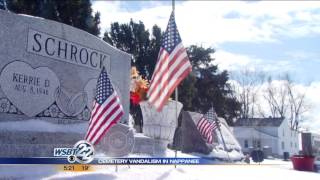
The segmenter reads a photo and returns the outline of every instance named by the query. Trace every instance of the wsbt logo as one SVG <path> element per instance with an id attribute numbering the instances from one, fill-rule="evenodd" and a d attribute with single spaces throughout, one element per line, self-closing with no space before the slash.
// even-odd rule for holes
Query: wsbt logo
<path id="1" fill-rule="evenodd" d="M 67 157 L 69 163 L 73 163 L 77 162 L 82 164 L 86 164 L 91 162 L 94 158 L 94 148 L 92 144 L 87 141 L 83 140 L 81 140 L 76 143 L 73 148 L 54 148 L 54 156 L 57 157 Z"/>

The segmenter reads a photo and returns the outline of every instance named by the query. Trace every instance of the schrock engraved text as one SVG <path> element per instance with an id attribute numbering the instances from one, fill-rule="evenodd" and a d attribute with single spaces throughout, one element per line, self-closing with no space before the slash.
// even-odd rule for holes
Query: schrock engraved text
<path id="1" fill-rule="evenodd" d="M 96 50 L 79 45 L 72 42 L 68 41 L 52 36 L 48 34 L 29 29 L 28 36 L 28 44 L 27 51 L 33 53 L 44 56 L 67 62 L 79 65 L 96 69 L 101 69 L 103 65 L 107 65 L 107 61 L 110 61 L 110 56 Z"/>

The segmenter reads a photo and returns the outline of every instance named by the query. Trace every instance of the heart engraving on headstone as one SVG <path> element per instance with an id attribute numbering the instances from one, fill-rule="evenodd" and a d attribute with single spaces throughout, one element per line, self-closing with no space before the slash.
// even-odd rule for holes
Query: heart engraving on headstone
<path id="1" fill-rule="evenodd" d="M 87 94 L 88 101 L 87 102 L 87 106 L 90 110 L 91 111 L 93 107 L 93 102 L 96 95 L 96 89 L 97 83 L 97 79 L 90 79 L 87 83 L 84 88 L 84 92 L 88 93 Z"/>
<path id="2" fill-rule="evenodd" d="M 33 68 L 28 64 L 24 62 L 20 61 L 13 61 L 5 66 L 2 71 L 0 75 L 0 87 L 9 100 L 18 108 L 21 112 L 30 117 L 34 117 L 35 116 L 50 106 L 55 100 L 54 94 L 57 88 L 60 87 L 60 82 L 57 76 L 52 70 L 47 67 L 43 67 Z"/>
<path id="3" fill-rule="evenodd" d="M 60 88 L 58 88 L 55 93 L 56 102 L 61 111 L 68 116 L 75 116 L 82 112 L 87 104 L 87 93 L 85 92 L 80 92 L 76 94 L 72 95 L 65 90 Z"/>

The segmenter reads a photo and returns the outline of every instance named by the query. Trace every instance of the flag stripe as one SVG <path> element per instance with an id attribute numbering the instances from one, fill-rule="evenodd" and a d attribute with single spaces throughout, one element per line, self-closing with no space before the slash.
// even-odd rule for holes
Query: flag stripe
<path id="1" fill-rule="evenodd" d="M 92 120 L 100 108 L 100 105 L 99 104 L 95 102 L 93 109 L 91 113 L 91 119 L 90 117 L 89 127 L 91 125 L 92 121 Z"/>
<path id="2" fill-rule="evenodd" d="M 197 129 L 198 129 L 200 133 L 206 141 L 208 143 L 213 143 L 213 133 L 220 125 L 219 120 L 213 108 L 211 108 L 205 115 L 201 117 L 197 124 Z"/>
<path id="3" fill-rule="evenodd" d="M 200 126 L 201 130 L 200 128 L 202 134 L 204 134 L 205 130 L 209 127 L 207 126 L 210 125 L 210 121 L 209 123 L 206 119 L 204 119 L 204 123 L 203 124 L 201 128 Z"/>
<path id="4" fill-rule="evenodd" d="M 155 106 L 163 108 L 162 107 L 166 101 L 163 101 L 167 99 L 168 99 L 176 87 L 191 71 L 191 69 L 188 63 L 189 62 L 184 62 L 183 66 L 180 68 L 176 74 L 172 74 L 173 77 L 169 79 L 169 84 L 163 88 L 162 87 L 161 94 L 161 95 L 157 97 L 155 97 L 156 99 L 152 101 Z"/>
<path id="5" fill-rule="evenodd" d="M 178 55 L 179 55 L 176 59 L 175 61 L 171 61 L 168 66 L 164 71 L 160 73 L 155 75 L 156 76 L 155 80 L 152 85 L 154 86 L 150 86 L 150 97 L 153 97 L 151 96 L 154 92 L 154 90 L 158 90 L 159 92 L 160 87 L 164 87 L 164 83 L 170 81 L 169 79 L 175 72 L 177 68 L 176 67 L 180 65 L 181 67 L 181 62 L 186 59 L 183 58 L 187 57 L 187 53 L 184 51 L 180 51 Z M 155 87 L 159 87 L 158 88 L 159 89 L 155 89 Z"/>
<path id="6" fill-rule="evenodd" d="M 161 62 L 156 64 L 154 72 L 160 71 L 158 70 L 160 69 L 159 66 L 162 66 L 163 63 L 165 63 L 160 60 L 165 58 L 162 56 L 169 56 L 169 54 L 165 52 L 165 49 L 164 48 L 160 48 L 160 49 L 157 60 L 159 61 L 157 62 Z M 150 82 L 153 82 L 156 73 L 153 73 L 153 74 L 152 78 Z"/>
<path id="7" fill-rule="evenodd" d="M 212 133 L 212 131 L 215 129 L 211 127 L 210 126 L 210 130 L 209 128 L 206 135 L 207 137 L 211 137 Z"/>
<path id="8" fill-rule="evenodd" d="M 109 99 L 112 99 L 108 104 L 106 103 L 100 106 L 101 108 L 103 105 L 103 109 L 102 107 L 101 110 L 99 114 L 100 115 L 96 115 L 98 116 L 92 118 L 93 125 L 92 123 L 89 127 L 88 133 L 86 137 L 86 138 L 91 134 L 93 129 L 97 126 L 98 123 L 100 123 L 99 119 L 100 119 L 102 115 L 107 114 L 106 112 L 109 108 L 109 111 L 111 110 L 110 108 L 113 104 L 114 107 L 116 104 L 115 105 L 116 99 L 116 97 L 114 97 Z"/>
<path id="9" fill-rule="evenodd" d="M 212 124 L 209 124 L 209 127 L 205 129 L 204 134 L 205 132 L 206 136 L 210 136 L 208 135 L 212 133 L 209 131 L 213 130 L 213 128 Z"/>
<path id="10" fill-rule="evenodd" d="M 162 98 L 162 102 L 161 103 L 158 107 L 158 111 L 160 111 L 165 104 L 167 102 L 164 100 L 168 100 L 174 90 L 178 85 L 184 78 L 185 77 L 191 72 L 191 67 L 190 69 L 186 71 L 182 74 L 181 78 L 178 79 L 167 93 L 167 95 Z M 156 104 L 155 106 L 157 106 Z"/>
<path id="11" fill-rule="evenodd" d="M 168 55 L 167 51 L 163 53 L 164 58 L 159 59 L 159 67 L 156 68 L 153 77 L 154 77 L 152 81 L 149 89 L 152 91 L 157 84 L 159 83 L 159 79 L 160 79 L 169 72 L 168 69 L 171 68 L 172 70 L 172 64 L 176 62 L 175 59 L 176 59 L 185 51 L 182 46 L 182 43 L 180 43 L 174 50 L 172 54 Z M 176 53 L 174 52 L 177 51 Z M 161 51 L 163 51 L 162 49 Z M 161 83 L 161 80 L 160 81 Z"/>
<path id="12" fill-rule="evenodd" d="M 188 59 L 186 59 L 187 55 L 188 54 L 184 51 L 180 51 L 178 55 L 179 55 L 175 61 L 171 61 L 166 69 L 160 74 L 156 74 L 155 76 L 160 78 L 155 78 L 158 79 L 154 81 L 153 86 L 150 86 L 149 93 L 150 91 L 150 98 L 152 99 L 157 96 L 157 94 L 161 92 L 161 87 L 165 87 L 165 85 L 172 80 L 173 75 L 186 63 L 188 62 Z M 157 87 L 159 88 L 154 88 Z"/>
<path id="13" fill-rule="evenodd" d="M 102 109 L 100 114 L 94 119 L 93 120 L 94 122 L 90 128 L 89 131 L 90 132 L 87 137 L 90 137 L 95 130 L 96 130 L 98 126 L 99 127 L 102 122 L 101 119 L 104 119 L 113 109 L 114 108 L 118 105 L 116 102 L 117 98 L 115 97 L 113 97 L 109 99 L 113 99 L 107 104 L 105 105 L 101 105 L 104 106 Z"/>
<path id="14" fill-rule="evenodd" d="M 153 75 L 152 81 L 152 83 L 157 76 L 155 75 L 161 74 L 165 71 L 168 66 L 168 63 L 172 61 L 174 61 L 175 58 L 173 57 L 176 57 L 176 53 L 181 49 L 184 50 L 182 43 L 179 43 L 172 53 L 170 54 L 167 53 L 164 48 L 161 48 L 160 53 L 162 53 L 162 55 L 158 58 L 158 62 Z"/>
<path id="15" fill-rule="evenodd" d="M 111 123 L 117 120 L 118 119 L 115 119 L 118 115 L 122 113 L 122 110 L 119 104 L 103 119 L 101 119 L 102 123 L 100 123 L 100 126 L 96 129 L 95 129 L 93 134 L 89 139 L 94 145 L 98 138 L 106 129 Z"/>
<path id="16" fill-rule="evenodd" d="M 108 128 L 105 128 L 101 135 L 99 137 L 98 136 L 96 140 L 92 141 L 91 140 L 92 144 L 96 145 L 102 138 L 111 127 L 115 124 L 116 124 L 116 121 L 112 121 L 114 122 L 111 122 L 109 126 L 106 127 Z M 120 113 L 119 116 L 121 115 Z"/>
<path id="17" fill-rule="evenodd" d="M 202 134 L 206 134 L 206 131 L 210 128 L 211 124 L 207 122 L 206 123 L 203 127 L 201 132 Z"/>
<path id="18" fill-rule="evenodd" d="M 153 104 L 154 103 L 159 99 L 160 99 L 160 102 L 162 98 L 166 97 L 168 92 L 169 92 L 170 95 L 170 91 L 171 87 L 174 87 L 176 83 L 175 82 L 179 80 L 178 77 L 184 74 L 181 73 L 184 73 L 182 67 L 180 70 L 178 66 L 178 69 L 177 67 L 171 75 L 170 73 L 170 77 L 163 81 L 159 84 L 157 89 L 155 93 L 154 91 L 151 97 L 150 95 L 150 100 Z M 180 68 L 181 67 L 185 64 L 180 64 Z M 184 63 L 183 61 L 182 63 Z"/>
<path id="19" fill-rule="evenodd" d="M 204 130 L 203 134 L 207 137 L 209 137 L 211 133 L 212 129 L 213 130 L 211 126 L 210 126 Z"/>
<path id="20" fill-rule="evenodd" d="M 96 113 L 96 109 L 97 111 L 96 106 L 100 104 L 95 103 L 97 102 L 95 101 L 93 102 L 93 103 L 91 115 Z"/>
<path id="21" fill-rule="evenodd" d="M 211 145 L 212 141 L 212 136 L 208 136 L 208 141 Z"/>
<path id="22" fill-rule="evenodd" d="M 118 120 L 121 120 L 116 118 L 122 115 L 123 112 L 120 107 L 117 106 L 114 110 L 113 108 L 113 113 L 108 116 L 107 118 L 103 119 L 103 123 L 101 123 L 100 127 L 94 131 L 94 133 L 89 140 L 95 144 L 99 138 L 103 133 L 109 126 L 112 126 L 112 124 L 117 123 Z"/>
<path id="23" fill-rule="evenodd" d="M 88 137 L 88 138 L 90 141 L 94 138 L 96 134 L 104 124 L 104 123 L 108 123 L 109 124 L 111 120 L 108 122 L 107 122 L 112 115 L 119 109 L 119 105 L 116 104 L 114 108 L 110 109 L 112 111 L 110 112 L 109 113 L 104 115 L 100 120 L 99 118 L 99 124 L 90 132 L 92 132 Z"/>
<path id="24" fill-rule="evenodd" d="M 113 95 L 111 95 L 110 98 L 108 98 L 104 104 L 98 106 L 100 107 L 98 108 L 102 107 L 102 108 L 98 110 L 97 116 L 93 116 L 92 119 L 92 121 L 95 123 L 90 127 L 92 128 L 88 130 L 91 131 L 93 127 L 95 127 L 97 122 L 98 122 L 97 120 L 101 118 L 101 116 L 105 113 L 108 108 L 116 102 L 117 98 Z"/>
<path id="25" fill-rule="evenodd" d="M 169 54 L 162 48 L 161 47 L 160 53 L 163 53 L 160 55 L 159 53 L 158 63 L 156 65 L 151 81 L 150 81 L 151 83 L 149 88 L 153 88 L 152 84 L 153 85 L 154 83 L 153 82 L 157 80 L 158 76 L 158 74 L 162 74 L 162 71 L 160 71 L 164 68 L 162 67 L 167 67 L 166 63 L 167 64 L 168 64 L 170 59 Z"/>
<path id="26" fill-rule="evenodd" d="M 100 130 L 92 141 L 93 141 L 93 144 L 96 144 L 96 142 L 99 142 L 103 136 L 104 136 L 108 129 L 112 127 L 112 126 L 118 122 L 123 114 L 123 111 L 119 109 L 116 113 L 115 112 L 112 118 L 111 116 L 112 121 L 109 121 L 109 123 L 105 123 L 104 126 L 102 126 Z"/>
<path id="27" fill-rule="evenodd" d="M 108 103 L 113 103 L 114 99 L 115 101 L 114 97 L 115 99 L 115 94 L 113 93 L 114 94 L 110 95 L 111 96 L 107 99 L 106 100 L 103 104 L 98 106 L 97 109 L 92 117 L 93 120 L 96 119 L 96 115 L 101 115 L 102 112 L 103 114 L 104 106 L 110 104 Z M 100 109 L 101 105 L 103 108 Z"/>
<path id="28" fill-rule="evenodd" d="M 201 127 L 204 122 L 205 122 L 203 116 L 199 121 L 197 125 L 197 127 Z"/>
<path id="29" fill-rule="evenodd" d="M 202 122 L 203 123 L 199 124 L 199 128 L 202 129 L 204 129 L 202 128 L 206 125 L 207 121 L 203 116 L 201 120 Z"/>

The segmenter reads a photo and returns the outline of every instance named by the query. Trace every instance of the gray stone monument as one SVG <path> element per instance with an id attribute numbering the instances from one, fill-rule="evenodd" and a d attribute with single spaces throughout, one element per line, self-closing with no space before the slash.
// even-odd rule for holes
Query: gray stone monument
<path id="1" fill-rule="evenodd" d="M 223 140 L 222 142 L 221 136 L 217 129 L 213 133 L 214 138 L 214 142 L 211 144 L 207 143 L 202 136 L 197 128 L 197 124 L 203 115 L 199 113 L 194 112 L 182 111 L 182 117 L 180 122 L 181 126 L 177 129 L 175 134 L 174 141 L 171 146 L 172 149 L 176 149 L 188 153 L 194 152 L 201 153 L 212 157 L 216 156 L 209 153 L 213 152 L 213 150 L 217 150 L 221 151 L 221 150 L 230 152 L 234 150 L 233 155 L 238 157 L 234 157 L 234 159 L 241 159 L 243 155 L 241 149 L 241 147 L 238 142 L 234 136 L 227 123 L 223 118 L 219 117 L 218 118 L 221 125 L 220 129 L 223 136 L 225 145 L 226 145 L 226 149 L 224 149 Z M 228 157 L 226 153 L 224 157 L 216 154 L 217 158 L 223 158 L 227 159 Z"/>
<path id="2" fill-rule="evenodd" d="M 183 111 L 182 113 L 181 126 L 175 134 L 175 136 L 173 144 L 173 148 L 181 151 L 187 153 L 196 152 L 205 154 L 209 154 L 212 150 L 212 147 L 209 147 L 209 146 L 202 137 L 196 126 L 194 122 L 201 118 L 202 116 L 201 114 L 192 112 Z"/>
<path id="3" fill-rule="evenodd" d="M 79 140 L 83 139 L 87 128 L 95 92 L 96 84 L 101 68 L 105 66 L 115 89 L 119 95 L 125 112 L 121 122 L 128 122 L 129 104 L 130 62 L 131 56 L 109 45 L 100 39 L 86 32 L 58 22 L 25 15 L 19 15 L 0 10 L 0 111 L 0 157 L 21 156 L 52 156 L 54 147 L 71 147 Z"/>

